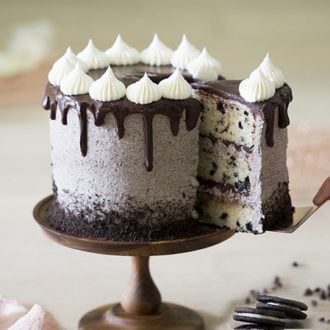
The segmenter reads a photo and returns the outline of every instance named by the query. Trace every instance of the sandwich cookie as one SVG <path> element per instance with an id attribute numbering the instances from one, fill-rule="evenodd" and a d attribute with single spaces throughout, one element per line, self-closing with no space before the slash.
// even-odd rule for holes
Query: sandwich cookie
<path id="1" fill-rule="evenodd" d="M 301 320 L 306 319 L 307 315 L 302 311 L 306 311 L 309 307 L 307 305 L 301 302 L 289 299 L 279 297 L 264 295 L 259 295 L 257 298 L 258 303 L 257 304 L 257 308 L 267 309 L 265 310 L 279 311 L 285 313 L 287 318 Z"/>
<path id="2" fill-rule="evenodd" d="M 262 325 L 258 324 L 245 324 L 234 328 L 234 330 L 237 329 L 254 330 L 283 330 L 286 328 L 279 326 Z"/>
<path id="3" fill-rule="evenodd" d="M 286 318 L 286 314 L 282 312 L 272 310 L 256 308 L 243 307 L 239 307 L 235 309 L 235 313 L 232 318 L 237 321 L 245 322 L 250 323 L 254 323 L 258 325 L 268 325 L 275 326 L 284 327 L 285 325 L 284 319 Z"/>

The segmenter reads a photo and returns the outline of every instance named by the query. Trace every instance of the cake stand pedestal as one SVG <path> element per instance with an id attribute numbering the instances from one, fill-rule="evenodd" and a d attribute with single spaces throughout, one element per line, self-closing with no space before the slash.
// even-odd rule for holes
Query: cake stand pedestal
<path id="1" fill-rule="evenodd" d="M 33 213 L 36 220 L 48 237 L 56 242 L 71 248 L 102 254 L 132 256 L 132 269 L 131 280 L 125 291 L 120 303 L 103 306 L 89 312 L 82 317 L 79 323 L 79 330 L 117 330 L 121 329 L 136 330 L 204 330 L 204 322 L 200 315 L 192 310 L 185 307 L 170 303 L 162 303 L 160 293 L 152 279 L 149 269 L 149 256 L 166 255 L 193 251 L 205 248 L 222 242 L 231 237 L 235 232 L 227 229 L 215 229 L 210 233 L 182 239 L 145 242 L 128 242 L 82 238 L 68 235 L 54 229 L 48 221 L 47 212 L 53 197 L 49 196 L 38 203 L 35 207 Z"/>

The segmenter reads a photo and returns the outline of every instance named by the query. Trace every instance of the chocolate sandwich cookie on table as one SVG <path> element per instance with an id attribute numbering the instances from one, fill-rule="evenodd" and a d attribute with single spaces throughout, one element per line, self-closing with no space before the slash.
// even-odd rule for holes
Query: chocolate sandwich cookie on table
<path id="1" fill-rule="evenodd" d="M 234 328 L 235 330 L 238 329 L 243 330 L 241 329 L 250 330 L 283 330 L 284 328 L 285 327 L 277 326 L 262 325 L 258 324 L 245 324 Z"/>
<path id="2" fill-rule="evenodd" d="M 282 312 L 286 314 L 287 318 L 292 319 L 301 320 L 306 319 L 307 315 L 302 311 L 306 311 L 309 307 L 307 305 L 299 301 L 278 297 L 274 296 L 264 295 L 259 295 L 257 298 L 258 303 L 257 304 L 257 308 L 260 308 L 274 311 L 278 311 Z"/>
<path id="3" fill-rule="evenodd" d="M 235 313 L 233 316 L 234 320 L 243 322 L 254 323 L 258 325 L 267 326 L 271 326 L 284 327 L 285 325 L 284 319 L 286 318 L 285 313 L 278 311 L 271 310 L 258 308 L 243 307 L 239 307 L 235 309 Z"/>

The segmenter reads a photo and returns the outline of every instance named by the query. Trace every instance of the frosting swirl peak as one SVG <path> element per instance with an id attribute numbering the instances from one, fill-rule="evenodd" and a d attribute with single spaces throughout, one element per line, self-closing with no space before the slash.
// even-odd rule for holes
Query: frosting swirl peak
<path id="1" fill-rule="evenodd" d="M 77 63 L 74 69 L 68 74 L 64 77 L 60 83 L 60 90 L 66 95 L 76 95 L 88 93 L 90 87 L 93 82 L 93 79 L 84 72 L 80 63 Z"/>
<path id="2" fill-rule="evenodd" d="M 261 70 L 265 76 L 269 78 L 275 85 L 275 88 L 279 88 L 283 86 L 286 80 L 284 75 L 282 71 L 273 64 L 270 58 L 269 53 L 267 53 L 264 59 L 260 65 Z"/>
<path id="3" fill-rule="evenodd" d="M 180 45 L 178 47 L 174 52 L 171 59 L 171 63 L 174 67 L 178 67 L 180 69 L 187 69 L 188 64 L 200 54 L 200 50 L 199 50 L 190 43 L 185 34 L 184 34 L 181 41 Z"/>
<path id="4" fill-rule="evenodd" d="M 61 80 L 75 68 L 75 64 L 65 55 L 64 55 L 58 59 L 53 65 L 51 70 L 49 71 L 48 76 L 48 80 L 51 84 L 55 86 L 59 86 L 61 82 Z"/>
<path id="5" fill-rule="evenodd" d="M 169 99 L 173 99 L 180 100 L 189 98 L 192 94 L 192 89 L 190 85 L 184 78 L 181 73 L 179 69 L 177 68 L 173 74 L 169 77 L 167 79 L 163 79 L 159 84 L 160 90 L 161 88 L 162 97 Z"/>
<path id="6" fill-rule="evenodd" d="M 89 93 L 92 99 L 105 102 L 118 100 L 124 96 L 126 92 L 126 87 L 121 81 L 117 79 L 112 70 L 109 66 L 105 73 L 97 80 L 92 83 L 89 89 Z"/>
<path id="7" fill-rule="evenodd" d="M 239 90 L 240 94 L 246 101 L 251 102 L 258 102 L 263 101 L 269 99 L 274 96 L 275 92 L 275 84 L 264 75 L 259 67 L 252 72 L 248 78 L 242 81 L 239 86 Z"/>
<path id="8" fill-rule="evenodd" d="M 153 40 L 152 41 L 148 47 L 141 52 L 141 61 L 146 64 L 154 66 L 158 66 L 167 65 L 171 64 L 171 58 L 173 54 L 173 50 L 168 47 L 163 43 L 160 40 L 157 34 L 154 34 Z"/>
<path id="9" fill-rule="evenodd" d="M 74 66 L 79 62 L 80 62 L 84 71 L 88 71 L 88 69 L 86 65 L 79 59 L 78 58 L 72 50 L 71 47 L 68 47 L 64 55 Z"/>
<path id="10" fill-rule="evenodd" d="M 107 67 L 109 64 L 109 59 L 107 55 L 102 51 L 95 47 L 94 43 L 93 43 L 92 39 L 89 39 L 89 41 L 87 45 L 81 52 L 77 54 L 77 58 L 81 60 L 86 66 L 88 70 L 95 69 L 99 69 Z"/>
<path id="11" fill-rule="evenodd" d="M 127 87 L 126 95 L 128 99 L 132 102 L 139 104 L 146 104 L 151 103 L 157 101 L 162 98 L 161 97 L 161 91 L 159 86 L 155 83 L 151 81 L 147 74 L 146 72 L 143 77 L 138 81 L 132 84 Z"/>
<path id="12" fill-rule="evenodd" d="M 130 46 L 126 43 L 124 41 L 119 34 L 116 39 L 111 48 L 109 48 L 106 52 L 110 59 L 110 64 L 117 65 L 130 65 L 138 63 L 140 60 L 140 53 L 134 48 Z"/>
<path id="13" fill-rule="evenodd" d="M 189 73 L 194 77 L 192 78 L 198 79 L 204 81 L 208 81 L 217 80 L 222 68 L 221 63 L 214 58 L 208 53 L 206 48 L 204 47 L 200 55 L 193 60 L 189 63 L 187 68 Z"/>

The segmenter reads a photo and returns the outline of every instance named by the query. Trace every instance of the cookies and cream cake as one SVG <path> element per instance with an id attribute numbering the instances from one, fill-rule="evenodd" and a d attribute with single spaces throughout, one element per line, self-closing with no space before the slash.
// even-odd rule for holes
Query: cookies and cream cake
<path id="1" fill-rule="evenodd" d="M 274 148 L 262 136 L 264 131 L 271 130 L 271 125 L 262 125 L 264 109 L 268 103 L 270 112 L 277 116 L 277 106 L 288 88 L 287 84 L 276 91 L 276 95 L 260 103 L 258 99 L 252 101 L 236 93 L 228 92 L 234 85 L 237 90 L 239 83 L 226 80 L 221 76 L 221 64 L 204 49 L 200 52 L 184 35 L 178 48 L 174 52 L 155 35 L 150 45 L 141 52 L 130 46 L 119 36 L 111 47 L 103 53 L 90 40 L 86 48 L 76 55 L 68 48 L 66 52 L 53 66 L 49 74 L 43 105 L 45 109 L 50 110 L 50 136 L 54 199 L 49 211 L 49 220 L 57 229 L 74 235 L 119 240 L 147 240 L 175 238 L 193 234 L 206 227 L 199 226 L 200 221 L 250 232 L 261 232 L 266 228 L 261 225 L 270 214 L 284 211 L 267 204 L 270 209 L 261 206 L 256 213 L 240 213 L 238 222 L 230 219 L 238 219 L 236 206 L 246 209 L 252 199 L 257 205 L 266 196 L 271 199 L 274 184 L 281 184 L 284 195 L 288 194 L 287 175 L 272 181 L 271 177 L 276 171 L 265 177 L 269 189 L 250 193 L 249 189 L 237 189 L 233 204 L 218 186 L 221 173 L 228 173 L 232 170 L 226 167 L 227 153 L 236 150 L 231 156 L 237 157 L 234 178 L 230 178 L 234 187 L 237 182 L 242 186 L 254 186 L 260 172 L 269 173 L 270 169 L 258 157 L 272 157 L 279 160 L 280 172 L 285 165 L 286 131 L 274 125 Z M 233 127 L 240 121 L 245 129 L 238 134 Z M 228 136 L 239 139 L 240 133 L 246 140 L 236 144 Z M 213 163 L 219 168 L 217 174 L 209 175 Z M 233 126 L 226 135 L 223 131 L 225 123 Z M 227 221 L 219 221 L 225 212 L 229 214 Z M 256 167 L 248 165 L 251 160 Z M 248 118 L 240 120 L 240 115 Z"/>

